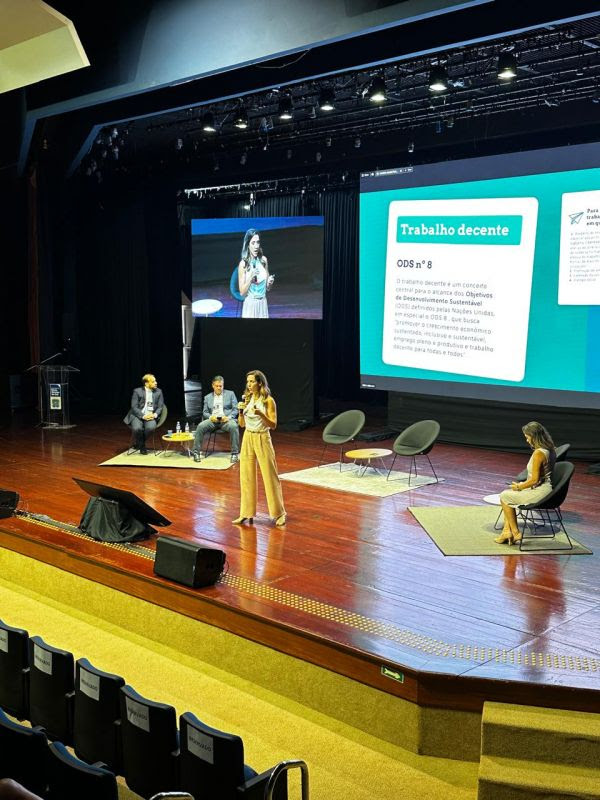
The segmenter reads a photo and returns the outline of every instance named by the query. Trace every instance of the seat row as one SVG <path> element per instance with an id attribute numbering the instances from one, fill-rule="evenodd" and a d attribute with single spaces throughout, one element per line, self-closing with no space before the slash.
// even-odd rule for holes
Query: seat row
<path id="1" fill-rule="evenodd" d="M 245 797 L 251 800 L 272 796 L 276 800 L 287 800 L 287 768 L 277 765 L 259 775 L 244 763 L 244 746 L 240 737 L 209 727 L 189 711 L 177 718 L 174 706 L 151 700 L 139 694 L 119 676 L 99 670 L 84 657 L 75 662 L 72 653 L 51 646 L 38 636 L 29 636 L 25 630 L 9 626 L 0 620 L 0 708 L 19 720 L 29 720 L 32 728 L 15 723 L 4 714 L 0 715 L 0 777 L 14 778 L 31 790 L 45 796 L 47 791 L 32 779 L 35 774 L 54 777 L 55 785 L 69 771 L 75 771 L 88 788 L 77 795 L 96 800 L 113 800 L 117 797 L 115 775 L 122 775 L 130 789 L 146 798 L 163 791 L 182 790 L 188 792 L 197 800 L 219 797 L 223 800 Z M 307 777 L 305 764 L 298 762 L 302 769 L 303 783 Z M 76 756 L 71 755 L 64 745 L 72 746 Z M 62 799 L 72 796 L 63 789 Z"/>

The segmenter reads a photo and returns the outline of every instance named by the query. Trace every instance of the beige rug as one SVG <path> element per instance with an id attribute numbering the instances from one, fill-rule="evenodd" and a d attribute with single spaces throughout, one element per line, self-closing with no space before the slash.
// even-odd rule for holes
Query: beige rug
<path id="1" fill-rule="evenodd" d="M 559 555 L 592 554 L 591 550 L 582 545 L 570 536 L 573 546 L 572 550 L 560 549 L 568 546 L 568 541 L 562 532 L 553 539 L 542 539 L 535 541 L 528 537 L 521 551 L 517 545 L 497 544 L 493 539 L 501 534 L 493 528 L 498 515 L 498 508 L 487 506 L 468 506 L 466 507 L 408 507 L 410 511 L 445 556 L 463 556 L 486 555 L 513 556 L 533 554 L 538 555 L 554 554 Z"/>
<path id="2" fill-rule="evenodd" d="M 125 452 L 103 462 L 99 466 L 153 467 L 160 467 L 205 470 L 225 470 L 233 466 L 230 460 L 230 453 L 223 453 L 215 452 L 198 463 L 179 450 L 171 450 L 157 455 L 151 451 L 146 456 L 140 455 L 137 451 L 129 455 Z"/>
<path id="3" fill-rule="evenodd" d="M 436 482 L 434 478 L 426 476 L 413 477 L 409 487 L 408 482 L 409 474 L 393 470 L 391 480 L 386 480 L 387 471 L 382 475 L 377 474 L 374 470 L 369 469 L 365 474 L 355 466 L 347 463 L 339 471 L 339 462 L 334 463 L 283 474 L 279 476 L 281 480 L 306 484 L 334 490 L 361 494 L 378 497 L 386 497 L 422 487 Z"/>

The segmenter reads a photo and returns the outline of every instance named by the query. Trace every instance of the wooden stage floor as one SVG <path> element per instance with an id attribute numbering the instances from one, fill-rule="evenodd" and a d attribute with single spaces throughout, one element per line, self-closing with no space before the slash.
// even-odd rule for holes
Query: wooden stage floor
<path id="1" fill-rule="evenodd" d="M 382 499 L 284 482 L 284 495 L 290 521 L 282 531 L 270 525 L 261 494 L 263 512 L 252 527 L 233 526 L 239 503 L 239 466 L 223 471 L 97 466 L 102 461 L 126 449 L 129 430 L 114 418 L 81 419 L 74 429 L 45 431 L 16 423 L 0 432 L 0 487 L 20 492 L 22 509 L 77 525 L 88 498 L 72 481 L 73 476 L 133 491 L 174 523 L 164 532 L 226 550 L 230 570 L 223 584 L 195 591 L 155 577 L 152 568 L 153 539 L 144 543 L 145 557 L 17 517 L 0 520 L 0 545 L 223 628 L 423 705 L 479 711 L 485 698 L 588 710 L 597 707 L 600 687 L 600 539 L 599 476 L 586 474 L 586 464 L 578 464 L 564 510 L 568 531 L 595 553 L 590 556 L 445 557 L 407 510 L 407 506 L 482 505 L 482 496 L 501 490 L 509 477 L 521 471 L 528 456 L 439 444 L 432 451 L 434 466 L 444 482 Z M 275 432 L 274 440 L 281 473 L 317 465 L 321 450 L 320 427 L 297 433 Z"/>

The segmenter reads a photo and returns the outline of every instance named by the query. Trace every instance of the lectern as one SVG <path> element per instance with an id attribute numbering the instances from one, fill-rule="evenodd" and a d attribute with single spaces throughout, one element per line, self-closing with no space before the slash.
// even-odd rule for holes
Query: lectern
<path id="1" fill-rule="evenodd" d="M 70 421 L 69 394 L 69 381 L 71 373 L 76 373 L 81 370 L 69 365 L 55 365 L 42 362 L 29 368 L 31 370 L 37 370 L 38 376 L 38 401 L 40 418 L 39 425 L 44 428 L 63 429 L 75 427 Z"/>

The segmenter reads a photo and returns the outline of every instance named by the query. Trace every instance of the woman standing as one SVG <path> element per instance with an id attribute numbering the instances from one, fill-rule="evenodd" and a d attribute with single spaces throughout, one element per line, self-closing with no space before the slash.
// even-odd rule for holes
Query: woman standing
<path id="1" fill-rule="evenodd" d="M 280 527 L 286 524 L 286 513 L 283 502 L 281 484 L 279 479 L 275 455 L 269 431 L 277 427 L 277 409 L 269 388 L 266 376 L 260 370 L 252 370 L 246 376 L 247 386 L 243 401 L 237 405 L 240 411 L 238 422 L 241 428 L 245 428 L 240 457 L 240 485 L 241 491 L 240 516 L 234 520 L 233 524 L 252 523 L 256 514 L 257 494 L 257 461 L 263 478 L 269 513 L 276 526 Z"/>
<path id="2" fill-rule="evenodd" d="M 274 281 L 274 275 L 269 275 L 268 260 L 264 255 L 260 243 L 260 234 L 255 228 L 248 229 L 244 237 L 240 261 L 238 267 L 238 276 L 239 292 L 244 298 L 242 310 L 242 318 L 268 318 L 269 314 L 266 293 L 271 287 Z"/>
<path id="3" fill-rule="evenodd" d="M 501 536 L 494 540 L 498 543 L 511 545 L 520 541 L 522 537 L 517 524 L 515 507 L 539 502 L 552 492 L 551 476 L 556 459 L 555 447 L 551 436 L 542 424 L 534 421 L 523 426 L 522 430 L 526 440 L 533 451 L 527 465 L 527 479 L 523 482 L 513 482 L 510 489 L 506 489 L 500 494 L 500 498 L 504 520 L 504 524 Z"/>

